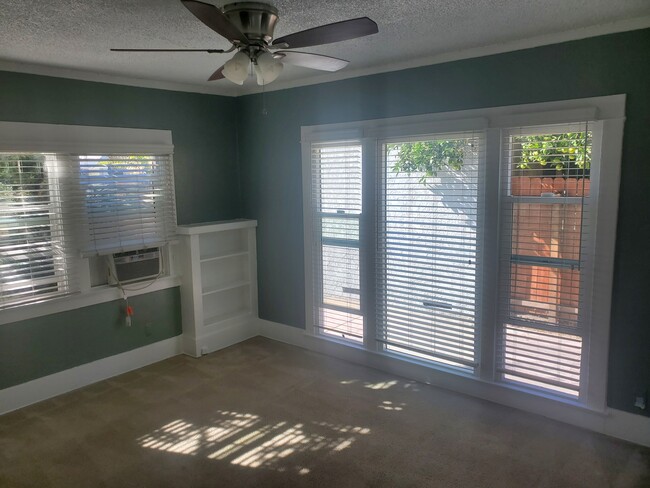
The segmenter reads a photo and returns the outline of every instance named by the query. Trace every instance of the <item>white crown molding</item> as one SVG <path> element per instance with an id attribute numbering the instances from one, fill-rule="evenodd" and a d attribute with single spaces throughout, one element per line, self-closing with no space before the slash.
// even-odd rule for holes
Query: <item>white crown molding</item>
<path id="1" fill-rule="evenodd" d="M 234 85 L 200 85 L 158 80 L 152 80 L 90 71 L 14 61 L 0 59 L 0 71 L 14 72 L 86 81 L 154 89 L 225 96 L 237 96 L 239 87 Z"/>
<path id="2" fill-rule="evenodd" d="M 650 27 L 650 15 L 633 19 L 629 19 L 572 30 L 512 41 L 437 54 L 432 56 L 385 64 L 380 66 L 361 69 L 342 70 L 336 73 L 323 75 L 299 80 L 279 80 L 270 85 L 265 87 L 264 92 L 274 91 L 335 81 L 364 76 L 439 64 L 449 62 L 510 52 L 611 34 L 642 29 Z M 240 90 L 238 96 L 262 92 L 262 88 L 252 85 Z M 242 93 L 245 89 L 246 93 Z"/>
<path id="3" fill-rule="evenodd" d="M 501 43 L 493 44 L 439 54 L 366 68 L 346 70 L 335 73 L 294 80 L 280 80 L 263 88 L 265 92 L 281 90 L 401 70 L 509 52 L 610 34 L 642 29 L 650 27 L 650 16 L 643 16 L 604 24 Z M 225 82 L 210 84 L 196 84 L 144 79 L 77 69 L 19 62 L 10 60 L 0 60 L 0 71 L 8 71 L 130 86 L 176 91 L 235 97 L 263 92 L 261 87 L 254 84 L 239 86 Z"/>

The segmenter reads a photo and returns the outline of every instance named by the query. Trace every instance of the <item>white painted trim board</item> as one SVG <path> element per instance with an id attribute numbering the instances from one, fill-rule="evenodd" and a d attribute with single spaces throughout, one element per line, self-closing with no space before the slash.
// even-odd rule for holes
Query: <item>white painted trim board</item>
<path id="1" fill-rule="evenodd" d="M 85 307 L 106 303 L 117 300 L 123 299 L 123 294 L 117 287 L 109 285 L 94 287 L 89 291 L 32 304 L 28 306 L 14 307 L 0 310 L 0 325 L 23 321 L 35 318 L 74 310 Z M 160 278 L 145 289 L 135 290 L 125 290 L 129 298 L 180 286 L 180 280 L 178 276 L 169 276 Z"/>
<path id="2" fill-rule="evenodd" d="M 285 80 L 281 78 L 276 82 L 264 87 L 265 91 L 275 91 L 330 82 L 376 74 L 396 71 L 516 51 L 611 34 L 644 29 L 650 27 L 650 15 L 622 20 L 528 38 L 477 46 L 389 63 L 371 67 L 346 69 L 335 73 L 319 74 L 306 78 L 294 80 Z M 202 82 L 192 83 L 147 79 L 69 67 L 53 66 L 16 60 L 0 60 L 0 70 L 78 80 L 155 89 L 235 97 L 258 93 L 263 89 L 255 84 L 248 84 L 242 87 L 229 83 L 208 83 Z"/>
<path id="3" fill-rule="evenodd" d="M 609 408 L 604 412 L 591 411 L 580 406 L 535 396 L 503 386 L 485 383 L 476 378 L 456 376 L 417 364 L 392 358 L 370 351 L 307 334 L 303 329 L 259 319 L 256 323 L 249 323 L 239 337 L 231 337 L 227 344 L 210 344 L 214 350 L 232 345 L 257 335 L 400 376 L 526 411 L 631 442 L 650 447 L 650 418 Z M 172 338 L 17 385 L 0 391 L 0 415 L 148 365 L 181 354 L 183 335 Z"/>
<path id="4" fill-rule="evenodd" d="M 522 390 L 505 385 L 486 382 L 477 377 L 453 375 L 438 369 L 392 357 L 341 342 L 307 334 L 304 330 L 286 325 L 259 319 L 258 331 L 261 336 L 365 366 L 435 386 L 525 411 L 606 435 L 650 447 L 650 418 L 609 408 L 602 412 L 591 410 L 579 404 L 568 401 L 562 402 L 556 399 L 533 395 Z"/>
<path id="5" fill-rule="evenodd" d="M 83 387 L 163 360 L 180 354 L 182 349 L 182 334 L 162 341 L 75 367 L 8 388 L 0 390 L 0 415 L 22 408 L 27 406 Z"/>

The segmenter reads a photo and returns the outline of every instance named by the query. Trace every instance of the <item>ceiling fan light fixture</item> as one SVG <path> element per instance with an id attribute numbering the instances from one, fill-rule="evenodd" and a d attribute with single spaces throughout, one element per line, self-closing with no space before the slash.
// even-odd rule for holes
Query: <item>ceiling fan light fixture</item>
<path id="1" fill-rule="evenodd" d="M 257 78 L 258 85 L 265 85 L 275 81 L 281 73 L 283 69 L 283 64 L 268 52 L 262 52 L 257 58 L 254 65 Z"/>
<path id="2" fill-rule="evenodd" d="M 179 0 L 202 23 L 231 43 L 230 49 L 200 49 L 190 48 L 168 49 L 111 49 L 111 51 L 142 52 L 186 52 L 227 53 L 238 51 L 230 60 L 213 72 L 208 81 L 225 79 L 242 86 L 251 72 L 250 68 L 253 63 L 258 85 L 265 85 L 274 81 L 281 73 L 285 64 L 324 71 L 333 72 L 344 68 L 350 61 L 323 55 L 293 51 L 296 48 L 323 45 L 367 36 L 378 32 L 378 25 L 367 17 L 362 17 L 335 22 L 314 27 L 275 39 L 274 34 L 275 26 L 279 19 L 277 8 L 263 1 L 262 2 L 236 1 L 221 7 L 199 0 Z M 270 49 L 276 50 L 271 54 Z"/>
<path id="3" fill-rule="evenodd" d="M 249 56 L 245 53 L 240 51 L 236 54 L 229 61 L 224 64 L 223 71 L 223 76 L 230 81 L 239 85 L 243 85 L 244 81 L 248 78 L 250 61 Z"/>

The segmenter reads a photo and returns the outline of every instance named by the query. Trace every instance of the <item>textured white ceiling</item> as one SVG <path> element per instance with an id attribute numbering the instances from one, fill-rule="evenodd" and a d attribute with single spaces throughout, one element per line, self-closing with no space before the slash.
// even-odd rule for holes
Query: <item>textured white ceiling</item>
<path id="1" fill-rule="evenodd" d="M 22 71 L 52 71 L 83 78 L 82 73 L 104 74 L 107 81 L 124 80 L 145 85 L 176 86 L 193 90 L 229 94 L 246 93 L 257 89 L 253 82 L 239 88 L 225 80 L 210 83 L 204 80 L 232 55 L 224 54 L 188 53 L 171 54 L 111 53 L 108 48 L 227 48 L 229 43 L 201 23 L 177 0 L 1 0 L 0 5 L 0 68 Z M 597 25 L 647 19 L 650 14 L 650 0 L 421 0 L 274 0 L 281 16 L 274 37 L 328 23 L 367 15 L 379 24 L 379 35 L 302 50 L 344 58 L 352 62 L 343 71 L 332 75 L 303 68 L 287 67 L 275 87 L 322 81 L 351 74 L 385 70 L 389 66 L 427 64 L 417 62 L 450 53 L 497 45 L 516 45 L 515 41 L 553 34 L 574 32 Z M 211 0 L 218 7 L 229 1 Z"/>

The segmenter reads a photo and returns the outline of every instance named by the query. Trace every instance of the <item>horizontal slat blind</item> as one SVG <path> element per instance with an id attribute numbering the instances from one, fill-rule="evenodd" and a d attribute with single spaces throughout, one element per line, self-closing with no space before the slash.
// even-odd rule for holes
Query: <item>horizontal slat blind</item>
<path id="1" fill-rule="evenodd" d="M 447 365 L 473 371 L 476 365 L 476 342 L 477 278 L 480 164 L 483 159 L 484 137 L 482 133 L 467 132 L 458 134 L 437 135 L 427 139 L 397 141 L 383 144 L 384 164 L 379 174 L 379 189 L 377 273 L 377 338 L 388 350 Z"/>
<path id="2" fill-rule="evenodd" d="M 161 245 L 173 239 L 176 232 L 176 221 L 172 163 L 171 155 L 143 155 L 105 154 L 85 155 L 59 154 L 56 159 L 59 170 L 59 189 L 66 197 L 65 210 L 66 216 L 80 219 L 84 223 L 85 231 L 81 234 L 78 245 L 83 255 L 101 255 Z"/>
<path id="3" fill-rule="evenodd" d="M 171 155 L 139 154 L 135 155 L 115 154 L 90 155 L 39 153 L 22 154 L 2 153 L 0 159 L 0 307 L 16 306 L 78 292 L 80 288 L 77 262 L 81 256 L 98 255 L 161 245 L 173 239 L 176 229 L 173 173 Z"/>
<path id="4" fill-rule="evenodd" d="M 521 383 L 574 397 L 580 396 L 584 348 L 588 332 L 581 310 L 584 292 L 585 262 L 592 257 L 583 243 L 592 230 L 589 218 L 591 135 L 589 122 L 556 126 L 524 127 L 505 130 L 502 145 L 504 149 L 502 173 L 500 323 L 497 345 L 497 370 L 503 380 Z"/>
<path id="5" fill-rule="evenodd" d="M 57 195 L 53 177 L 52 156 L 40 153 L 29 154 L 0 153 L 0 308 L 28 304 L 78 291 L 78 281 L 70 250 L 64 245 L 63 224 L 61 217 L 61 200 Z"/>
<path id="6" fill-rule="evenodd" d="M 362 209 L 362 146 L 354 142 L 320 143 L 311 145 L 312 185 L 312 206 L 314 229 L 313 248 L 314 294 L 314 325 L 320 333 L 354 341 L 362 341 L 364 326 L 360 300 L 360 273 L 359 220 Z"/>

